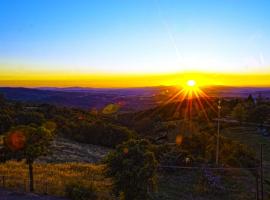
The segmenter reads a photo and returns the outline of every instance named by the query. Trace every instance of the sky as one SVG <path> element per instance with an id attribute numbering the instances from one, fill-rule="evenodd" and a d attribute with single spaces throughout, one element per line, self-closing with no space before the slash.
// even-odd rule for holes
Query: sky
<path id="1" fill-rule="evenodd" d="M 270 1 L 265 0 L 126 0 L 0 0 L 0 85 L 8 85 L 43 86 L 47 85 L 70 86 L 76 84 L 86 86 L 108 87 L 143 86 L 167 84 L 177 84 L 185 79 L 196 78 L 205 84 L 244 85 L 270 85 L 270 40 Z"/>

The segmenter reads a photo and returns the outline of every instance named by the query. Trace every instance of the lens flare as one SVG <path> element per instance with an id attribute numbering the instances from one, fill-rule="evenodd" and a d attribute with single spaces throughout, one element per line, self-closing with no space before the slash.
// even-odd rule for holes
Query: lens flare
<path id="1" fill-rule="evenodd" d="M 157 115 L 161 112 L 165 111 L 168 116 L 172 116 L 175 119 L 179 119 L 186 123 L 186 133 L 193 132 L 192 125 L 193 121 L 198 119 L 205 120 L 206 124 L 211 125 L 211 121 L 208 115 L 209 111 L 216 112 L 215 108 L 213 105 L 213 101 L 212 97 L 208 96 L 199 86 L 201 82 L 200 83 L 191 78 L 184 82 L 180 81 L 179 85 L 166 94 L 165 98 L 160 101 L 160 105 L 155 109 L 149 113 L 149 117 L 153 117 Z M 175 144 L 181 144 L 183 138 L 179 137 L 175 138 Z M 143 112 L 135 116 L 138 118 L 144 117 L 145 113 Z M 162 99 L 165 94 L 162 93 Z"/>
<path id="2" fill-rule="evenodd" d="M 25 145 L 26 139 L 26 138 L 23 132 L 22 132 L 18 130 L 18 131 L 11 132 L 7 137 L 6 141 L 8 148 L 12 151 L 17 151 L 23 149 Z"/>
<path id="3" fill-rule="evenodd" d="M 125 154 L 128 154 L 129 150 L 129 149 L 125 147 L 123 150 L 124 155 Z"/>
<path id="4" fill-rule="evenodd" d="M 175 142 L 177 145 L 181 145 L 183 141 L 183 136 L 181 135 L 177 135 L 175 141 Z"/>

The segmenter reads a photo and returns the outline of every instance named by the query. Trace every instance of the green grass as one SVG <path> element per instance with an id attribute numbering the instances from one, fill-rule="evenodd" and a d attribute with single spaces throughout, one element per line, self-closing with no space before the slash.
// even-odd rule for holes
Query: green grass
<path id="1" fill-rule="evenodd" d="M 258 132 L 256 127 L 250 127 L 237 126 L 233 127 L 225 128 L 225 129 L 221 131 L 221 133 L 223 136 L 231 138 L 236 140 L 242 143 L 246 144 L 256 152 L 258 158 L 259 158 L 260 152 L 260 144 L 264 144 L 264 160 L 265 164 L 270 164 L 270 137 L 266 137 L 259 134 L 261 133 Z"/>
<path id="2" fill-rule="evenodd" d="M 263 136 L 258 132 L 257 127 L 237 126 L 232 126 L 234 127 L 229 127 L 222 130 L 221 134 L 226 137 L 231 138 L 247 145 L 256 152 L 256 155 L 259 160 L 260 156 L 260 144 L 264 144 L 263 151 L 263 164 L 266 165 L 270 166 L 270 137 L 267 137 Z M 264 171 L 266 181 L 270 181 L 270 170 L 266 168 Z M 270 185 L 266 183 L 265 185 L 267 194 L 270 199 Z"/>
<path id="3" fill-rule="evenodd" d="M 255 199 L 255 188 L 251 188 L 253 187 L 247 180 L 252 180 L 252 176 L 249 172 L 219 173 L 219 177 L 220 176 L 225 189 L 222 191 L 218 191 L 215 189 L 213 189 L 203 182 L 202 173 L 198 170 L 180 170 L 177 172 L 167 172 L 159 174 L 159 178 L 158 191 L 154 194 L 154 199 L 159 200 L 175 200 L 179 199 L 190 200 L 194 199 L 205 200 L 251 200 Z"/>

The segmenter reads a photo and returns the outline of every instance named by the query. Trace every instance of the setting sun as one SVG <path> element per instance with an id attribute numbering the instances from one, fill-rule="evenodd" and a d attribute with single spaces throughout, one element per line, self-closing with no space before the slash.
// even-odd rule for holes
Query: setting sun
<path id="1" fill-rule="evenodd" d="M 196 85 L 196 81 L 194 80 L 188 80 L 187 83 L 188 86 L 193 87 Z"/>

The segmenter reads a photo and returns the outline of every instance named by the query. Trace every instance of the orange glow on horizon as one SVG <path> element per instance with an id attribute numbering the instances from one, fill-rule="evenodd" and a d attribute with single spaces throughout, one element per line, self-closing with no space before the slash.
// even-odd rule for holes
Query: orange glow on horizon
<path id="1" fill-rule="evenodd" d="M 48 73 L 40 74 L 18 74 L 10 75 L 0 74 L 0 86 L 15 87 L 73 87 L 78 86 L 78 87 L 115 88 L 140 87 L 159 86 L 163 85 L 166 86 L 175 85 L 173 86 L 185 85 L 190 80 L 196 80 L 200 87 L 217 85 L 226 86 L 251 86 L 269 87 L 270 83 L 269 78 L 270 74 L 223 74 L 192 72 L 186 72 L 188 73 L 164 74 L 147 74 L 143 75 L 137 74 L 133 75 L 129 74 L 91 74 L 93 75 L 85 74 L 52 74 Z"/>

